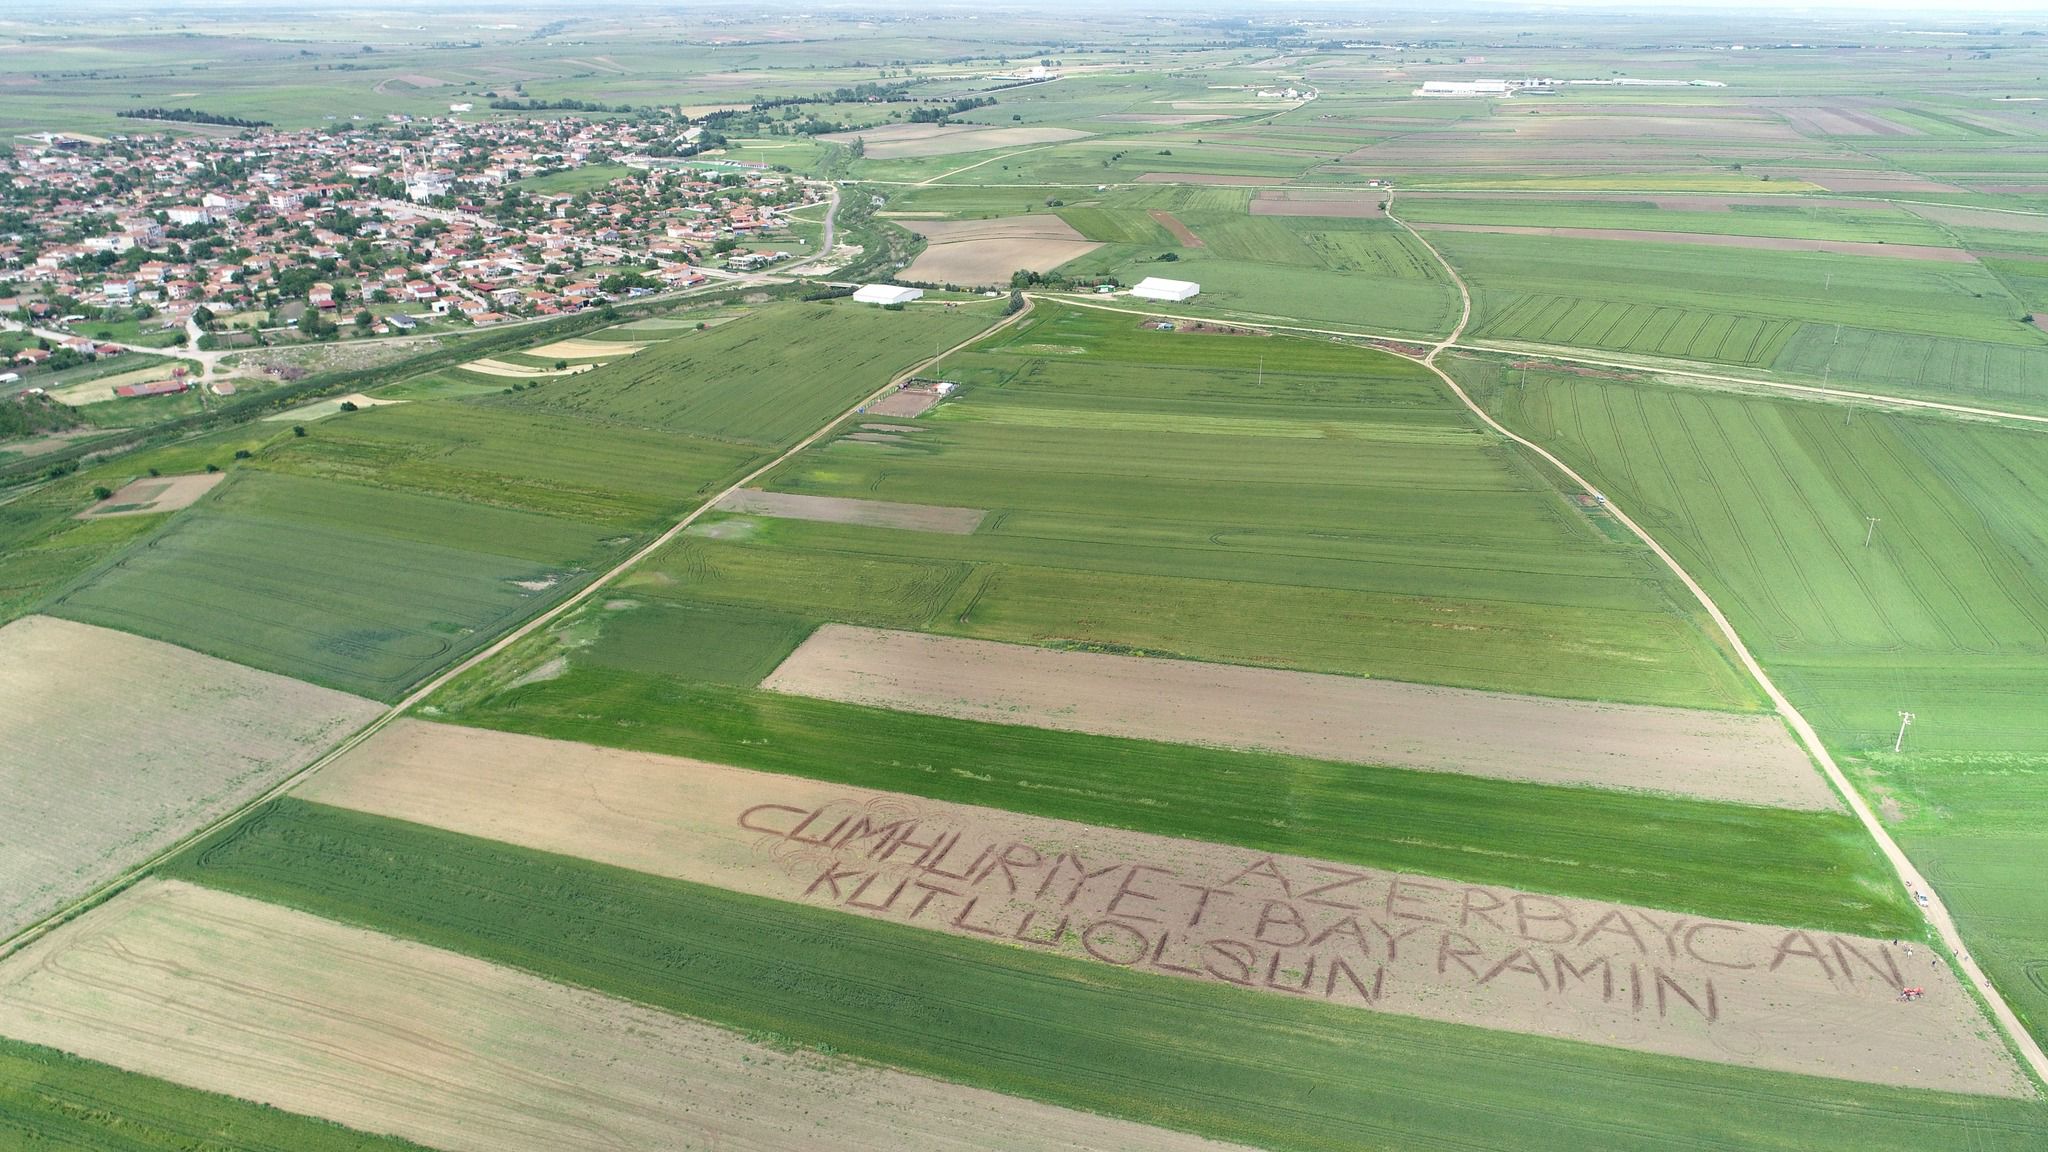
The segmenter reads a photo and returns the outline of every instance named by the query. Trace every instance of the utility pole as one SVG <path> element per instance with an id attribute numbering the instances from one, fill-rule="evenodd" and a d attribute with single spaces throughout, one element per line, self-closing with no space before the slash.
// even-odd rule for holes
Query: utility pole
<path id="1" fill-rule="evenodd" d="M 1874 536 L 1874 531 L 1877 524 L 1881 522 L 1880 518 L 1865 516 L 1868 523 L 1866 535 L 1865 548 L 1869 547 Z"/>
<path id="2" fill-rule="evenodd" d="M 1894 752 L 1899 753 L 1902 748 L 1903 739 L 1907 726 L 1914 721 L 1914 716 L 1911 712 L 1901 711 L 1899 715 L 1901 719 L 1901 724 L 1895 741 Z"/>

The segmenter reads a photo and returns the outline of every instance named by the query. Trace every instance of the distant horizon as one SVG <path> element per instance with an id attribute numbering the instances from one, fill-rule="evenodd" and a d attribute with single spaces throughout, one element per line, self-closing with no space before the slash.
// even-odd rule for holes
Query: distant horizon
<path id="1" fill-rule="evenodd" d="M 1985 17 L 2032 17 L 2048 22 L 2048 4 L 2037 0 L 1974 0 L 1965 8 L 1929 4 L 1924 0 L 1812 0 L 1789 7 L 1765 4 L 1755 0 L 1454 0 L 1447 4 L 1368 3 L 1361 0 L 1185 0 L 1172 4 L 1139 2 L 1125 9 L 1252 13 L 1285 16 L 1290 9 L 1322 17 L 1337 13 L 1410 18 L 1451 11 L 1500 11 L 1536 15 L 1596 12 L 1622 16 L 1655 13 L 1755 18 L 1792 21 L 1821 17 L 1831 19 L 1868 14 L 1887 22 L 1914 18 L 1951 25 Z M 858 4 L 845 0 L 762 0 L 752 3 L 720 0 L 680 12 L 667 0 L 615 0 L 613 8 L 662 8 L 682 19 L 706 11 L 739 8 L 755 11 L 796 10 L 828 14 L 901 10 L 931 10 L 1015 12 L 1083 8 L 1082 0 L 1036 0 L 1032 3 L 965 3 L 960 0 L 883 0 Z M 118 12 L 292 11 L 297 7 L 282 0 L 187 0 L 166 4 L 127 0 L 20 0 L 13 17 L 58 13 L 76 15 L 89 11 Z M 504 12 L 543 10 L 561 16 L 551 5 L 490 0 L 420 0 L 412 4 L 364 5 L 363 12 L 489 9 Z M 603 20 L 605 12 L 592 10 L 581 18 Z"/>

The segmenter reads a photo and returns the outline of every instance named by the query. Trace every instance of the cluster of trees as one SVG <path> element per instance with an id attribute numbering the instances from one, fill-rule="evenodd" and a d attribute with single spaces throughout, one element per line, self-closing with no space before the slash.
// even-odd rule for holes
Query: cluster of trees
<path id="1" fill-rule="evenodd" d="M 607 294 L 617 294 L 637 289 L 658 289 L 663 286 L 661 281 L 637 270 L 621 270 L 608 275 L 601 280 L 599 286 L 600 290 Z"/>
<path id="2" fill-rule="evenodd" d="M 907 118 L 910 123 L 921 123 L 944 124 L 949 122 L 951 117 L 974 109 L 996 105 L 997 101 L 992 97 L 968 97 L 942 105 L 921 107 L 912 111 Z"/>
<path id="3" fill-rule="evenodd" d="M 596 113 L 632 114 L 640 110 L 628 104 L 607 105 L 602 103 L 569 98 L 547 100 L 498 98 L 490 101 L 488 107 L 498 110 L 523 111 L 570 111 Z"/>
<path id="4" fill-rule="evenodd" d="M 241 128 L 256 128 L 273 126 L 269 121 L 247 119 L 220 115 L 187 108 L 172 109 L 151 107 L 127 110 L 119 113 L 120 117 L 140 119 L 183 122 Z"/>

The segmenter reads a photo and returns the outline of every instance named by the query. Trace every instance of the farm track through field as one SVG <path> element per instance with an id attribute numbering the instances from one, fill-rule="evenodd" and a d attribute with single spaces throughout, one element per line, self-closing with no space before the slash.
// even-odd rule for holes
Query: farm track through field
<path id="1" fill-rule="evenodd" d="M 1753 388 L 1776 390 L 1817 397 L 2025 423 L 2048 431 L 2048 415 L 2028 413 L 1791 382 L 1730 375 L 1695 369 L 1578 355 L 1574 349 L 1532 345 L 1523 347 L 1454 341 L 1442 346 L 1451 351 L 1536 356 L 1562 363 L 1692 379 Z M 1363 340 L 1390 346 L 1388 350 L 1415 359 L 1399 348 L 1418 344 L 1414 338 L 1381 332 L 1283 323 L 1264 318 L 1257 326 L 1277 331 Z M 1218 318 L 1105 305 L 1088 296 L 1059 295 L 1054 297 L 1068 306 L 1194 323 L 1216 323 Z"/>
<path id="2" fill-rule="evenodd" d="M 1701 584 L 1644 528 L 1610 500 L 1607 510 L 1658 556 L 1707 611 L 1739 659 L 1832 782 L 1909 890 L 1925 899 L 1925 913 L 1949 952 L 2037 1081 L 2048 1084 L 2048 1057 L 1977 962 L 1971 957 L 1946 904 L 1879 821 L 1874 811 L 1835 761 L 1811 724 L 1770 678 L 1728 619 Z M 1420 359 L 1486 427 L 1533 452 L 1586 490 L 1595 490 L 1585 478 L 1548 450 L 1508 429 L 1486 411 L 1436 361 L 1445 350 L 1454 347 L 1471 318 L 1471 293 L 1456 270 L 1423 236 L 1394 215 L 1392 192 L 1388 194 L 1385 216 L 1405 228 L 1436 257 L 1461 294 L 1461 319 L 1449 334 Z"/>
<path id="3" fill-rule="evenodd" d="M 596 595 L 603 588 L 677 538 L 723 498 L 759 480 L 828 435 L 837 426 L 934 363 L 1020 321 L 1032 313 L 1029 298 L 1023 308 L 927 359 L 918 361 L 891 377 L 887 382 L 773 458 L 705 500 L 658 536 L 584 587 L 423 684 L 369 723 L 303 768 L 228 814 L 195 831 L 83 898 L 0 941 L 1 960 L 58 926 L 123 890 L 175 855 L 263 804 L 281 795 L 389 725 L 460 675 L 500 653 Z"/>

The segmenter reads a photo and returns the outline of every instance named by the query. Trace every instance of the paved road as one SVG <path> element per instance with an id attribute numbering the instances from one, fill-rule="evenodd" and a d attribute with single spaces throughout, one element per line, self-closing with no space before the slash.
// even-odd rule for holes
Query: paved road
<path id="1" fill-rule="evenodd" d="M 1712 598 L 1676 559 L 1610 497 L 1606 509 L 1659 557 L 1705 609 L 1745 667 L 1851 807 L 1853 813 L 1880 848 L 1911 895 L 1923 901 L 1924 912 L 1961 969 L 2039 1081 L 2048 1082 L 2048 1058 L 1968 951 L 1945 904 L 1880 822 L 1875 813 L 1834 760 L 1806 718 L 1776 686 Z M 1472 400 L 1462 387 L 1436 364 L 1437 357 L 1456 344 L 1471 316 L 1470 292 L 1453 266 L 1418 232 L 1394 216 L 1391 192 L 1385 214 L 1429 250 L 1458 288 L 1462 303 L 1459 323 L 1445 339 L 1434 344 L 1420 362 L 1436 374 L 1461 402 L 1489 428 L 1536 454 L 1589 492 L 1596 487 L 1549 451 L 1506 428 Z"/>

